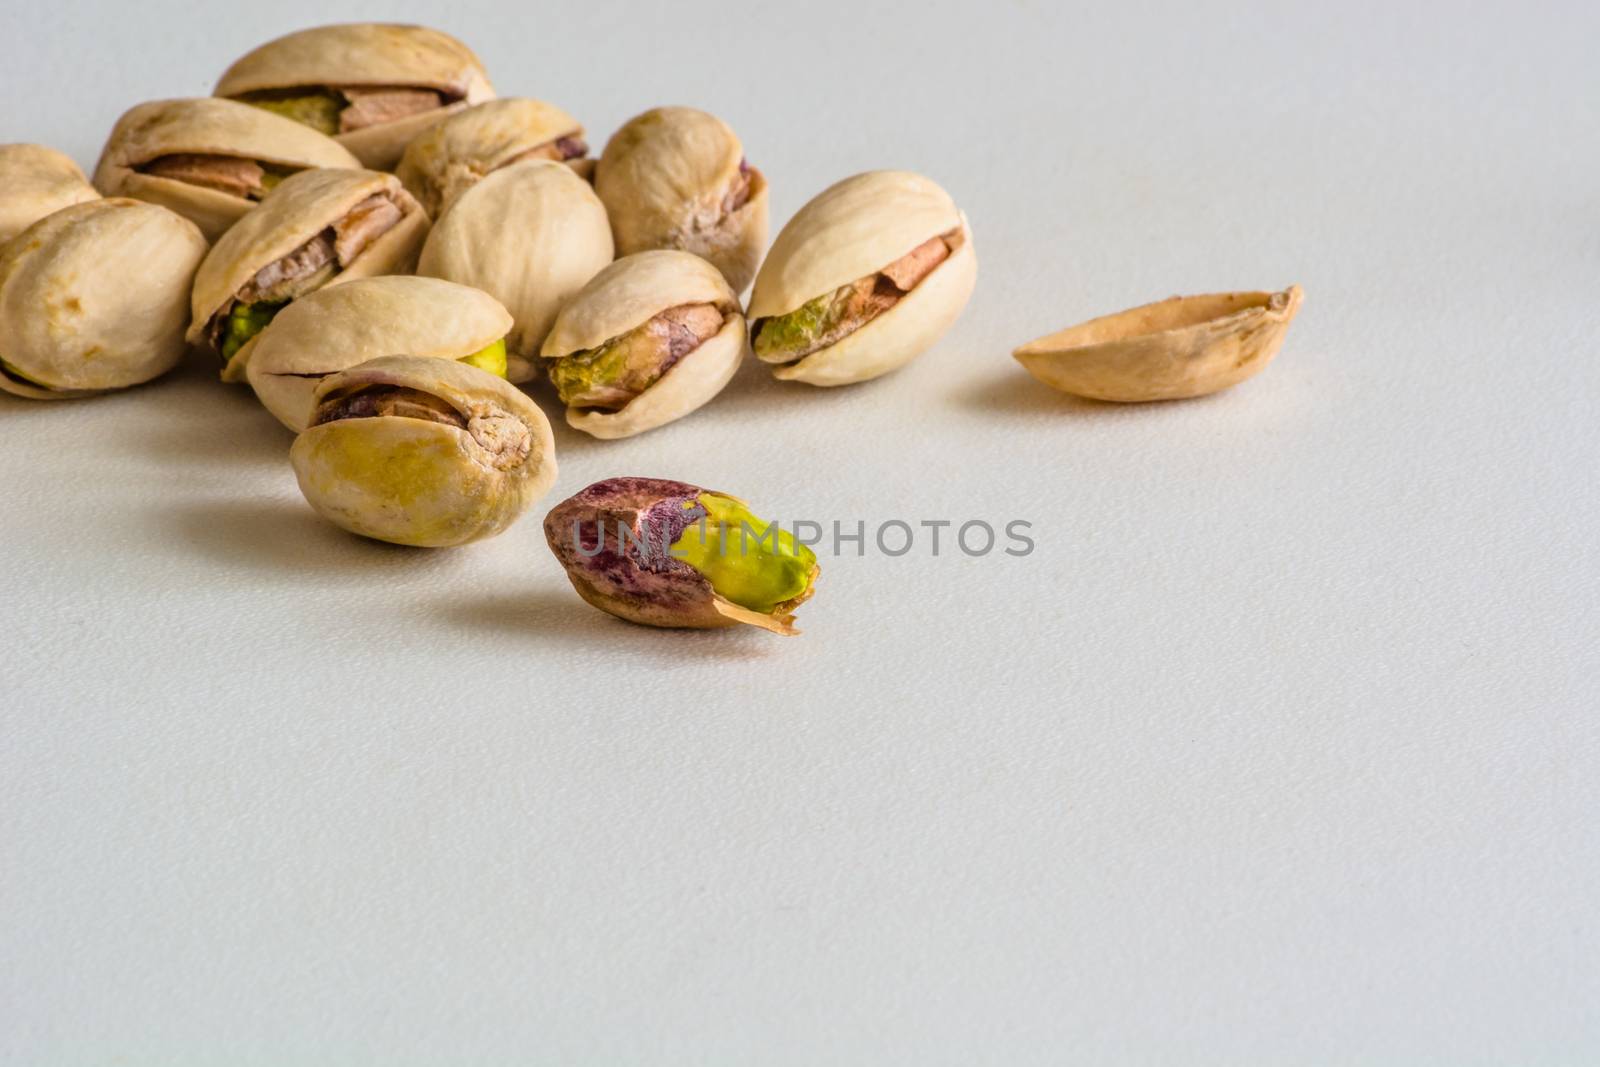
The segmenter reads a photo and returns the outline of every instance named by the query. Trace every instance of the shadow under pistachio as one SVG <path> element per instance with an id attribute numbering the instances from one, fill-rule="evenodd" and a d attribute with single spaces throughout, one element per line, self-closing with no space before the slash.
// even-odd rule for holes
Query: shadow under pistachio
<path id="1" fill-rule="evenodd" d="M 456 626 L 504 636 L 524 637 L 532 644 L 547 646 L 553 643 L 603 651 L 608 657 L 620 654 L 680 662 L 686 659 L 745 661 L 779 653 L 786 640 L 747 625 L 714 630 L 676 630 L 647 627 L 620 620 L 589 605 L 561 578 L 559 588 L 553 584 L 519 593 L 470 598 L 452 597 L 433 605 L 427 614 Z"/>
<path id="2" fill-rule="evenodd" d="M 953 396 L 958 406 L 986 415 L 1075 417 L 1106 420 L 1141 417 L 1141 413 L 1174 405 L 1192 406 L 1215 398 L 1203 397 L 1179 401 L 1158 401 L 1133 404 L 1094 400 L 1063 393 L 1036 380 L 1019 367 L 1008 369 L 977 385 L 965 384 Z"/>

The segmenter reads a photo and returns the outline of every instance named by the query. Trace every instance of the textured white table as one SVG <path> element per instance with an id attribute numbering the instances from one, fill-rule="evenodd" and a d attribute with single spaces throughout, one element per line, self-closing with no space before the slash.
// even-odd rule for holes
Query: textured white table
<path id="1" fill-rule="evenodd" d="M 1590 1064 L 1600 1061 L 1600 742 L 1597 738 L 1597 192 L 1593 5 L 1521 3 L 1471 17 L 1442 4 L 957 4 L 797 6 L 282 2 L 218 10 L 167 0 L 74 7 L 10 0 L 0 9 L 1 139 L 53 141 L 89 166 L 118 112 L 143 98 L 205 93 L 230 58 L 267 36 L 330 18 L 409 17 L 453 30 L 479 49 L 502 93 L 547 96 L 585 119 L 595 143 L 644 106 L 682 101 L 722 113 L 772 180 L 776 223 L 836 177 L 880 165 L 921 169 L 947 185 L 972 218 L 981 264 L 977 298 L 943 345 L 895 377 L 841 392 L 779 386 L 752 369 L 695 418 L 626 443 L 560 438 L 559 498 L 612 473 L 674 476 L 734 492 L 782 518 L 1033 520 L 1039 548 L 1028 558 L 828 558 L 802 636 L 655 633 L 614 622 L 577 601 L 546 550 L 536 512 L 498 541 L 431 555 L 360 542 L 318 522 L 295 491 L 281 428 L 203 365 L 123 396 L 60 406 L 1 401 L 0 1060 L 21 1064 L 551 1063 L 592 1064 Z M 1013 344 L 1074 321 L 1170 294 L 1294 282 L 1309 295 L 1278 364 L 1235 392 L 1188 404 L 1128 409 L 1079 404 L 1038 387 L 1008 357 Z"/>

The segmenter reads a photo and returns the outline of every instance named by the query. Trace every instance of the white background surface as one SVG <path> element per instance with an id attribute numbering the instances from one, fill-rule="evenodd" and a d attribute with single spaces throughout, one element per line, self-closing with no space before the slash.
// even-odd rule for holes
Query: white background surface
<path id="1" fill-rule="evenodd" d="M 772 382 L 753 367 L 697 416 L 630 442 L 594 442 L 560 429 L 558 490 L 505 537 L 460 551 L 424 553 L 360 542 L 318 522 L 297 494 L 279 425 L 204 364 L 127 395 L 53 406 L 1 398 L 0 1055 L 7 1063 L 1572 1064 L 1600 1062 L 1600 727 L 1596 726 L 1597 148 L 1593 5 L 977 3 L 775 5 L 140 3 L 73 6 L 6 0 L 0 14 L 1 140 L 51 141 L 90 167 L 116 115 L 143 98 L 205 94 L 228 61 L 268 36 L 328 19 L 411 18 L 455 32 L 480 51 L 501 93 L 543 96 L 581 116 L 596 147 L 629 115 L 661 102 L 700 105 L 727 117 L 773 184 L 775 226 L 834 179 L 865 168 L 906 166 L 939 179 L 971 216 L 981 263 L 977 297 L 945 343 L 891 379 L 832 393 Z M 592 480 L 621 473 L 676 477 L 735 493 L 777 518 L 1033 520 L 1039 549 L 1029 558 L 829 558 L 799 637 L 648 632 L 598 615 L 574 597 L 541 539 L 542 511 Z M 1309 295 L 1280 360 L 1259 379 L 1208 401 L 1130 409 L 1077 403 L 1034 384 L 1008 356 L 1013 345 L 1078 320 L 1175 293 L 1293 283 Z"/>

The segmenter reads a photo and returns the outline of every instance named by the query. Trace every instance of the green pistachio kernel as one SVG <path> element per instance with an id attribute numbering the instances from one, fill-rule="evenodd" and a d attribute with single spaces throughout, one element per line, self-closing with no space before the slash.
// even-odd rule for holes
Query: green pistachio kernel
<path id="1" fill-rule="evenodd" d="M 266 328 L 276 314 L 289 302 L 287 301 L 235 304 L 231 310 L 221 339 L 220 354 L 225 361 L 230 360 L 247 342 Z"/>
<path id="2" fill-rule="evenodd" d="M 481 350 L 458 360 L 458 362 L 466 363 L 502 378 L 507 378 L 507 352 L 505 340 L 502 338 Z"/>
<path id="3" fill-rule="evenodd" d="M 271 192 L 286 178 L 297 172 L 294 168 L 286 167 L 269 163 L 259 163 L 263 172 L 262 183 L 263 194 Z"/>
<path id="4" fill-rule="evenodd" d="M 707 511 L 704 521 L 691 524 L 671 547 L 672 555 L 702 573 L 710 582 L 714 591 L 729 601 L 754 611 L 770 614 L 782 604 L 801 596 L 809 588 L 816 565 L 815 553 L 775 524 L 769 527 L 738 501 L 717 493 L 704 492 L 695 501 Z"/>
<path id="5" fill-rule="evenodd" d="M 805 351 L 814 339 L 836 323 L 835 292 L 830 292 L 811 300 L 792 312 L 765 320 L 755 338 L 754 349 L 757 355 L 765 357 Z"/>
<path id="6" fill-rule="evenodd" d="M 340 114 L 346 105 L 342 97 L 330 90 L 320 90 L 304 93 L 262 95 L 244 100 L 249 104 L 286 117 L 331 136 L 340 132 Z"/>

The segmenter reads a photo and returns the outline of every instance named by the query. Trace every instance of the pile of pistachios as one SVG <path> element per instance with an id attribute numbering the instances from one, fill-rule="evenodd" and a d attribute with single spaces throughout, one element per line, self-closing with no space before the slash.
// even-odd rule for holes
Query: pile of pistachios
<path id="1" fill-rule="evenodd" d="M 572 428 L 604 440 L 633 436 L 687 416 L 717 396 L 751 355 L 780 379 L 831 387 L 866 381 L 899 369 L 936 343 L 959 317 L 975 286 L 976 258 L 969 222 L 944 189 L 921 175 L 883 169 L 846 178 L 815 196 L 768 242 L 769 187 L 726 122 L 690 107 L 653 108 L 627 121 L 591 159 L 585 127 L 556 105 L 497 96 L 476 54 L 449 35 L 416 25 L 350 24 L 306 29 L 263 44 L 226 69 L 210 98 L 162 100 L 133 107 L 114 126 L 90 183 L 70 158 L 38 144 L 0 145 L 0 390 L 31 399 L 67 399 L 132 387 L 167 373 L 192 349 L 207 353 L 226 383 L 247 383 L 266 409 L 296 435 L 289 457 L 303 495 L 319 515 L 353 533 L 406 546 L 451 547 L 502 533 L 556 483 L 552 427 L 524 388 L 548 387 Z M 783 532 L 760 524 L 740 499 L 680 482 L 628 477 L 596 482 L 557 506 L 544 521 L 549 545 L 583 599 L 612 615 L 652 626 L 702 628 L 749 624 L 787 635 L 819 572 L 814 554 Z M 1078 396 L 1127 402 L 1204 395 L 1254 375 L 1275 355 L 1302 296 L 1294 289 L 1175 299 L 1095 320 L 1018 348 L 1016 358 L 1040 381 Z"/>

